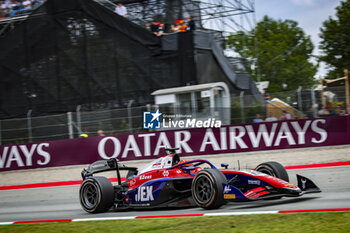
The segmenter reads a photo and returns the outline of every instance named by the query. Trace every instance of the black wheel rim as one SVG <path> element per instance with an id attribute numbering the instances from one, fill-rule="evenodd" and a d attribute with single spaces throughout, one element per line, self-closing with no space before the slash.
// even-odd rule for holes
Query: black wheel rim
<path id="1" fill-rule="evenodd" d="M 211 181 L 207 176 L 203 175 L 196 180 L 195 185 L 195 191 L 194 193 L 197 201 L 201 204 L 205 204 L 209 202 L 212 198 L 213 194 L 213 189 L 214 191 L 213 185 Z"/>
<path id="2" fill-rule="evenodd" d="M 84 204 L 86 208 L 90 209 L 95 207 L 97 203 L 99 196 L 99 194 L 97 188 L 94 184 L 90 183 L 88 183 L 83 187 L 82 194 L 82 198 L 83 204 Z"/>

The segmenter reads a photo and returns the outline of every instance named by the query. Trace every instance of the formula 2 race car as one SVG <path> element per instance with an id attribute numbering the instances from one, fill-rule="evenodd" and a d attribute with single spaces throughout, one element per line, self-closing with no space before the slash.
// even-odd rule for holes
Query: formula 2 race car
<path id="1" fill-rule="evenodd" d="M 278 199 L 282 197 L 298 197 L 307 193 L 316 193 L 321 191 L 309 178 L 297 175 L 298 186 L 289 183 L 289 177 L 284 167 L 276 162 L 266 162 L 259 165 L 254 170 L 228 169 L 228 164 L 220 164 L 224 168 L 219 170 L 209 161 L 202 159 L 197 159 L 189 161 L 181 161 L 175 149 L 167 149 L 169 154 L 153 161 L 139 170 L 135 167 L 128 167 L 119 163 L 115 158 L 97 161 L 82 171 L 83 182 L 80 188 L 80 201 L 83 209 L 90 213 L 104 212 L 113 207 L 117 209 L 167 207 L 178 207 L 199 206 L 206 209 L 213 209 L 218 208 L 229 201 L 250 201 L 266 199 Z M 107 171 L 116 171 L 118 184 L 114 185 L 105 177 L 92 175 Z M 122 182 L 120 173 L 123 169 L 127 171 L 126 179 Z"/>

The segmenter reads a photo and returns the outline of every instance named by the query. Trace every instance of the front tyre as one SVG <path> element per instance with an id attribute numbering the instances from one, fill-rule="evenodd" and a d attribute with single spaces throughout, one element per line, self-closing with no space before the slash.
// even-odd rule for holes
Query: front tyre
<path id="1" fill-rule="evenodd" d="M 207 209 L 215 209 L 221 207 L 225 202 L 223 192 L 223 184 L 227 183 L 225 176 L 217 169 L 205 169 L 198 172 L 192 182 L 192 196 L 196 204 L 201 207 Z"/>
<path id="2" fill-rule="evenodd" d="M 104 212 L 108 210 L 113 205 L 114 201 L 114 189 L 112 183 L 105 177 L 90 177 L 83 182 L 80 188 L 79 194 L 80 200 L 81 205 L 84 210 L 89 213 L 95 213 Z"/>
<path id="3" fill-rule="evenodd" d="M 289 182 L 289 177 L 287 172 L 285 168 L 279 163 L 274 161 L 269 161 L 271 162 L 266 162 L 259 165 L 255 168 L 255 170 L 261 172 L 278 178 L 286 181 Z"/>

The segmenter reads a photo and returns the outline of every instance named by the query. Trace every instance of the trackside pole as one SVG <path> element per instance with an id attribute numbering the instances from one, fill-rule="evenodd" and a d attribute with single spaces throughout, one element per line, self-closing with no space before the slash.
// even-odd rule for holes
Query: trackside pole
<path id="1" fill-rule="evenodd" d="M 132 118 L 131 105 L 133 104 L 134 100 L 129 100 L 127 107 L 128 116 L 128 120 L 130 133 L 134 132 L 133 131 L 133 123 Z"/>
<path id="2" fill-rule="evenodd" d="M 299 86 L 297 90 L 298 104 L 299 111 L 303 112 L 302 95 L 301 97 L 302 86 Z"/>
<path id="3" fill-rule="evenodd" d="M 28 136 L 28 140 L 31 144 L 32 140 L 32 123 L 31 119 L 32 109 L 29 109 L 27 113 L 27 122 Z"/>
<path id="4" fill-rule="evenodd" d="M 245 119 L 244 108 L 244 91 L 241 91 L 240 94 L 240 99 L 241 115 L 241 122 L 244 123 L 245 123 Z"/>
<path id="5" fill-rule="evenodd" d="M 81 115 L 80 108 L 81 110 L 81 105 L 78 105 L 76 108 L 76 118 L 77 124 L 78 134 L 79 136 L 82 132 L 81 127 Z"/>
<path id="6" fill-rule="evenodd" d="M 73 135 L 73 129 L 72 118 L 72 114 L 71 112 L 67 112 L 68 127 L 69 139 L 73 139 L 74 138 Z"/>
<path id="7" fill-rule="evenodd" d="M 345 89 L 346 103 L 346 107 L 348 107 L 350 103 L 349 90 L 349 72 L 347 68 L 345 71 Z"/>
<path id="8" fill-rule="evenodd" d="M 324 85 L 323 87 L 324 83 L 324 81 L 321 77 L 320 81 L 321 87 L 321 96 L 322 108 L 326 106 L 326 102 L 324 94 Z"/>
<path id="9" fill-rule="evenodd" d="M 311 90 L 312 105 L 312 107 L 314 111 L 313 112 L 313 117 L 316 118 L 317 116 L 317 109 L 315 103 L 315 92 L 313 88 L 311 88 L 310 92 Z"/>

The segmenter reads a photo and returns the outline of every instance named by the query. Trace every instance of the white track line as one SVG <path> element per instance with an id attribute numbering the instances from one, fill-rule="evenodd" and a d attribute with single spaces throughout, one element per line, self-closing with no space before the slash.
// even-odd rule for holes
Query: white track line
<path id="1" fill-rule="evenodd" d="M 91 218 L 69 219 L 44 220 L 23 221 L 5 222 L 0 222 L 0 225 L 24 224 L 32 223 L 36 223 L 59 222 L 74 222 L 95 221 L 118 220 L 144 219 L 151 218 L 162 218 L 185 217 L 194 217 L 193 214 L 186 214 L 182 215 L 169 215 L 147 216 L 136 216 L 114 217 L 109 217 Z M 232 212 L 210 213 L 204 213 L 196 214 L 195 216 L 221 216 L 240 215 L 244 215 L 267 214 L 272 214 L 295 213 L 299 213 L 322 212 L 336 212 L 334 211 L 341 212 L 350 211 L 350 208 L 342 208 L 338 209 L 319 209 L 311 210 L 313 209 L 307 210 L 285 210 L 265 211 L 243 212 Z"/>

